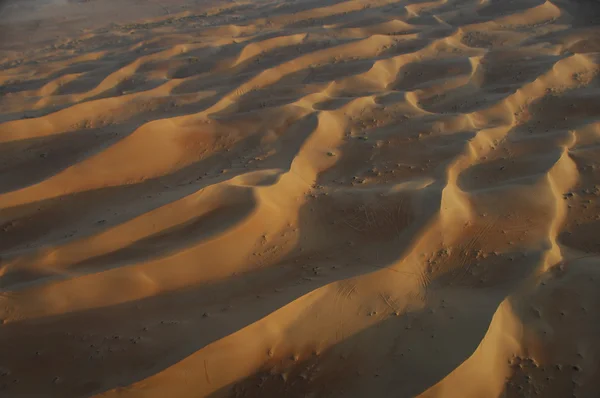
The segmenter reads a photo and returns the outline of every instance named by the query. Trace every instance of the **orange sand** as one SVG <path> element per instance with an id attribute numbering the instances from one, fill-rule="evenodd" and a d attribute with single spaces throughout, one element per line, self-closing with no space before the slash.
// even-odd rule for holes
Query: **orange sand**
<path id="1" fill-rule="evenodd" d="M 0 6 L 0 392 L 1 397 L 473 397 L 600 397 L 600 78 L 600 6 L 591 0 L 273 1 L 11 0 Z"/>

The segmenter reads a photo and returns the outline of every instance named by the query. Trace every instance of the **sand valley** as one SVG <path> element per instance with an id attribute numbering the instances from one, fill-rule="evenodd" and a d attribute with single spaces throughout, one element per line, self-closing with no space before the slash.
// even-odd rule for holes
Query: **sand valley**
<path id="1" fill-rule="evenodd" d="M 600 395 L 600 4 L 593 0 L 213 0 L 80 0 L 10 0 L 0 4 L 0 397 L 85 397 L 122 398 L 255 397 L 592 398 Z"/>

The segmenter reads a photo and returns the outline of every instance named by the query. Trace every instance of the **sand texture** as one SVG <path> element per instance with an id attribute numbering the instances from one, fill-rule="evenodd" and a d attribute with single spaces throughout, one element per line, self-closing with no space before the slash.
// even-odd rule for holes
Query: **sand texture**
<path id="1" fill-rule="evenodd" d="M 191 397 L 386 397 L 469 398 L 508 397 L 598 398 L 600 387 L 600 4 L 592 0 L 320 0 L 243 1 L 11 0 L 0 6 L 0 397 L 186 398 Z"/>

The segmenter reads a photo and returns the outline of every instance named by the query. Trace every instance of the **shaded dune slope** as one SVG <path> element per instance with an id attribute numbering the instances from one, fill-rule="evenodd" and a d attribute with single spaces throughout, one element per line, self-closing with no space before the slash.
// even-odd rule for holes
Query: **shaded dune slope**
<path id="1" fill-rule="evenodd" d="M 87 31 L 49 47 L 7 52 L 0 61 L 0 317 L 0 396 L 201 397 L 436 397 L 599 396 L 600 347 L 597 343 L 600 265 L 600 141 L 599 16 L 593 3 L 561 0 L 307 1 L 290 2 L 235 2 L 160 18 Z"/>

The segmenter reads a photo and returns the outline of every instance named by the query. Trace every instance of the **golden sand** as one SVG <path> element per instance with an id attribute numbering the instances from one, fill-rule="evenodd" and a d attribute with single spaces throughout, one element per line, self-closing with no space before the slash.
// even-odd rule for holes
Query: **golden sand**
<path id="1" fill-rule="evenodd" d="M 600 79 L 600 6 L 591 0 L 287 1 L 6 1 L 0 14 L 0 397 L 456 397 L 600 397 Z"/>

